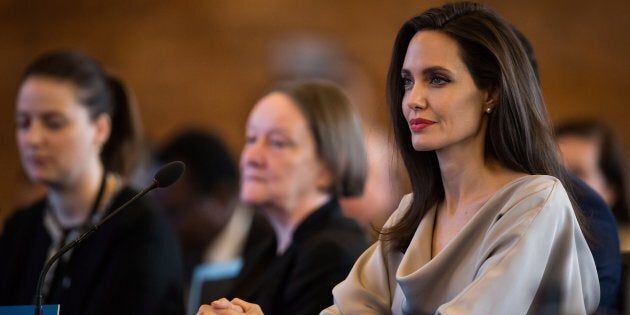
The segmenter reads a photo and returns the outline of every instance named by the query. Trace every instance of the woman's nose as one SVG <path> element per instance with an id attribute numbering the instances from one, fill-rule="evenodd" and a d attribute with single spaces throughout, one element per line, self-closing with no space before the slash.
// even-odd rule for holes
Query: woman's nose
<path id="1" fill-rule="evenodd" d="M 264 145 L 262 140 L 257 140 L 247 144 L 244 148 L 242 154 L 242 158 L 241 156 L 243 166 L 250 165 L 259 166 L 264 164 Z"/>
<path id="2" fill-rule="evenodd" d="M 404 100 L 406 104 L 410 109 L 415 110 L 426 109 L 428 105 L 425 89 L 419 85 L 415 85 L 409 89 L 406 93 Z"/>

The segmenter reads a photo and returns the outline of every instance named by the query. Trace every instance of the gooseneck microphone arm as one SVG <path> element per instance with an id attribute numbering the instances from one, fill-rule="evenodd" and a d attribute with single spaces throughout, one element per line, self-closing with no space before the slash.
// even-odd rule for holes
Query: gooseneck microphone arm
<path id="1" fill-rule="evenodd" d="M 42 315 L 43 294 L 41 292 L 44 279 L 52 265 L 65 253 L 76 246 L 93 233 L 103 224 L 111 219 L 115 215 L 130 204 L 142 197 L 147 193 L 152 190 L 159 187 L 166 187 L 174 183 L 183 173 L 185 169 L 185 164 L 180 161 L 175 161 L 167 164 L 160 168 L 154 177 L 153 183 L 144 189 L 122 205 L 117 208 L 106 216 L 100 221 L 93 225 L 85 232 L 81 234 L 78 238 L 64 246 L 50 258 L 46 262 L 40 273 L 38 280 L 34 298 L 35 310 L 35 315 Z"/>
<path id="2" fill-rule="evenodd" d="M 91 226 L 91 228 L 85 232 L 81 234 L 78 238 L 64 246 L 49 259 L 47 261 L 40 273 L 37 284 L 35 296 L 35 315 L 41 315 L 41 306 L 43 302 L 43 296 L 41 292 L 44 279 L 49 270 L 53 264 L 55 262 L 65 253 L 80 243 L 94 232 L 104 223 L 111 219 L 112 216 L 116 214 L 128 205 L 143 196 L 151 190 L 158 187 L 155 183 L 154 183 L 139 193 L 105 217 L 99 222 Z"/>

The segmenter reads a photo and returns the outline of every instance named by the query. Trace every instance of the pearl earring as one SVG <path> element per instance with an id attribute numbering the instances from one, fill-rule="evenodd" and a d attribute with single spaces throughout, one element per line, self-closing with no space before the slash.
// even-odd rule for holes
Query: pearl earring
<path id="1" fill-rule="evenodd" d="M 492 107 L 487 107 L 485 111 L 488 115 L 489 114 L 492 112 Z"/>

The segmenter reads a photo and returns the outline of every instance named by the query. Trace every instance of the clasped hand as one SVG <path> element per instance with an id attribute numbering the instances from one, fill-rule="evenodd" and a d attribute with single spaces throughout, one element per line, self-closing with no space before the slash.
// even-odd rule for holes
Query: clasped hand
<path id="1" fill-rule="evenodd" d="M 230 301 L 225 298 L 221 298 L 221 299 L 214 301 L 209 305 L 207 304 L 201 305 L 196 315 L 233 315 L 237 314 L 256 315 L 264 315 L 259 305 L 247 302 L 243 300 L 236 298 Z"/>

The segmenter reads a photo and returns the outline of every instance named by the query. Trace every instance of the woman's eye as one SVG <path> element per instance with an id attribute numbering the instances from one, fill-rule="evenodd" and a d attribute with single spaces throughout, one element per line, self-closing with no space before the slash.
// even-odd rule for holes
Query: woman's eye
<path id="1" fill-rule="evenodd" d="M 245 142 L 246 144 L 250 144 L 255 143 L 256 139 L 256 137 L 254 136 L 246 136 L 245 138 Z"/>
<path id="2" fill-rule="evenodd" d="M 16 128 L 19 129 L 28 129 L 30 125 L 30 121 L 31 121 L 29 118 L 21 116 L 17 116 L 15 121 L 16 123 Z"/>
<path id="3" fill-rule="evenodd" d="M 429 79 L 429 84 L 436 86 L 441 86 L 451 81 L 449 79 L 443 76 L 439 75 L 432 75 Z"/>
<path id="4" fill-rule="evenodd" d="M 278 140 L 270 140 L 271 147 L 272 146 L 278 148 L 283 148 L 289 145 L 288 144 L 286 141 Z"/>
<path id="5" fill-rule="evenodd" d="M 276 148 L 280 149 L 288 147 L 293 145 L 294 144 L 292 140 L 290 138 L 283 134 L 272 134 L 268 139 L 268 143 L 272 148 Z"/>
<path id="6" fill-rule="evenodd" d="M 46 119 L 45 121 L 45 125 L 48 129 L 53 130 L 57 130 L 61 129 L 66 125 L 66 121 L 61 119 L 53 118 L 51 119 Z"/>
<path id="7" fill-rule="evenodd" d="M 413 84 L 413 81 L 411 79 L 402 77 L 402 82 L 404 90 L 408 90 L 412 88 Z"/>

